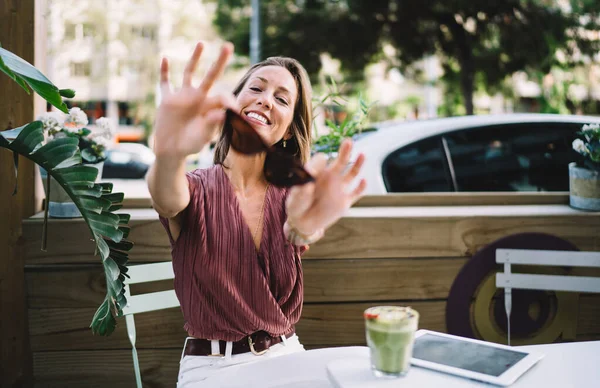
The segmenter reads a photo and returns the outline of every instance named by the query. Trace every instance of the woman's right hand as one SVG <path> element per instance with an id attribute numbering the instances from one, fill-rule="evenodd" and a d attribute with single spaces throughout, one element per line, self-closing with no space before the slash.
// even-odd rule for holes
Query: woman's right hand
<path id="1" fill-rule="evenodd" d="M 163 58 L 160 70 L 161 102 L 156 114 L 155 129 L 154 151 L 157 157 L 173 157 L 182 159 L 189 155 L 200 152 L 204 146 L 212 140 L 219 126 L 224 120 L 226 107 L 238 111 L 237 104 L 232 94 L 225 94 L 210 96 L 209 92 L 214 83 L 222 74 L 233 51 L 233 44 L 225 43 L 222 48 L 218 59 L 213 64 L 199 86 L 197 87 L 192 86 L 192 78 L 196 69 L 204 47 L 202 43 L 198 43 L 184 71 L 183 82 L 181 89 L 172 91 L 169 83 L 167 58 Z"/>

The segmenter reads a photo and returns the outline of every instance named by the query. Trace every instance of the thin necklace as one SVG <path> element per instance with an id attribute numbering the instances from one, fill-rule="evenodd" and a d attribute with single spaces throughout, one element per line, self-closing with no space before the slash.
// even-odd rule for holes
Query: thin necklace
<path id="1" fill-rule="evenodd" d="M 253 235 L 253 240 L 256 246 L 257 241 L 257 236 L 261 222 L 263 218 L 264 213 L 264 209 L 266 201 L 266 196 L 269 185 L 269 183 L 268 182 L 265 188 L 263 199 L 258 221 Z M 258 241 L 258 245 L 257 252 L 260 248 L 260 241 Z"/>

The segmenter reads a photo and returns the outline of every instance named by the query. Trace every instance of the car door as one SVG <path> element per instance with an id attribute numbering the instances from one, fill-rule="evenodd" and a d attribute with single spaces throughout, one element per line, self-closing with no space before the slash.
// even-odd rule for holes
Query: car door
<path id="1" fill-rule="evenodd" d="M 573 123 L 537 123 L 535 124 L 507 124 L 467 129 L 444 135 L 448 148 L 451 163 L 455 174 L 458 191 L 479 191 L 483 192 L 496 191 L 569 191 L 568 164 L 576 159 L 576 153 L 572 149 L 571 144 L 582 124 Z"/>
<path id="2" fill-rule="evenodd" d="M 434 136 L 416 142 L 398 149 L 386 157 L 382 165 L 382 176 L 388 193 L 409 192 L 445 192 L 454 191 L 448 170 L 445 153 L 440 136 Z"/>

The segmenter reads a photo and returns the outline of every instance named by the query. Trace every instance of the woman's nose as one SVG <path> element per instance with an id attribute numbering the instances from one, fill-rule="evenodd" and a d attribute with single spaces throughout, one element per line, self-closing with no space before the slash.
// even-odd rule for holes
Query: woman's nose
<path id="1" fill-rule="evenodd" d="M 269 109 L 272 107 L 272 102 L 270 97 L 269 96 L 261 95 L 258 100 L 258 104 L 264 106 Z"/>

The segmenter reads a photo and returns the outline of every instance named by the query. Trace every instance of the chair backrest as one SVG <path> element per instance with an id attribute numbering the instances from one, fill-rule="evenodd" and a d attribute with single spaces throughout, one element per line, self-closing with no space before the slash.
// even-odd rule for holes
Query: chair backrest
<path id="1" fill-rule="evenodd" d="M 496 249 L 496 262 L 504 265 L 504 272 L 496 273 L 496 286 L 500 288 L 508 288 L 542 290 L 600 293 L 600 278 L 579 276 L 530 274 L 513 273 L 511 265 L 554 266 L 585 267 L 595 267 L 600 268 L 600 252 L 561 251 L 514 249 Z"/>
<path id="2" fill-rule="evenodd" d="M 496 277 L 496 288 L 504 288 L 505 298 L 505 308 L 507 319 L 507 333 L 508 345 L 510 345 L 510 318 L 512 307 L 512 289 L 521 289 L 593 293 L 600 293 L 600 277 L 537 274 L 533 273 L 513 273 L 512 265 L 547 266 L 592 267 L 600 268 L 600 252 L 563 251 L 553 250 L 505 249 L 498 248 L 496 252 L 496 262 L 503 265 L 504 272 L 497 272 Z"/>
<path id="3" fill-rule="evenodd" d="M 133 314 L 175 307 L 179 306 L 179 302 L 175 294 L 174 290 L 161 291 L 137 295 L 131 295 L 129 285 L 143 283 L 172 279 L 174 278 L 174 274 L 171 261 L 150 264 L 136 265 L 129 266 L 127 274 L 131 277 L 126 282 L 124 287 L 127 300 L 127 304 L 123 309 L 123 315 Z"/>
<path id="4" fill-rule="evenodd" d="M 131 295 L 129 285 L 143 283 L 172 279 L 174 278 L 174 274 L 171 261 L 150 264 L 136 265 L 129 266 L 127 274 L 131 277 L 126 282 L 124 287 L 127 304 L 123 309 L 123 315 L 125 316 L 128 335 L 132 348 L 132 354 L 137 388 L 142 388 L 141 374 L 136 347 L 136 332 L 134 314 L 176 307 L 180 305 L 174 290 L 160 291 L 137 295 Z"/>

